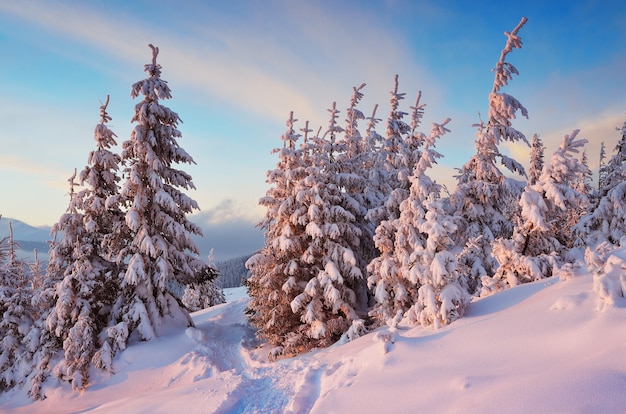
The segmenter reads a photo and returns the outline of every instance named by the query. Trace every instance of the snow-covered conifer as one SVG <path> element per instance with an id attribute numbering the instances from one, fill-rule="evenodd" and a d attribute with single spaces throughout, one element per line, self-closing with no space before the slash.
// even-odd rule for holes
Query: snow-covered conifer
<path id="1" fill-rule="evenodd" d="M 606 175 L 604 176 L 602 188 L 601 187 L 599 196 L 603 197 L 616 186 L 624 182 L 626 178 L 626 172 L 623 164 L 626 162 L 626 121 L 622 127 L 623 128 L 616 128 L 622 135 L 615 148 L 614 154 L 606 165 Z"/>
<path id="2" fill-rule="evenodd" d="M 452 236 L 456 228 L 455 219 L 445 211 L 442 201 L 431 197 L 423 204 L 427 212 L 419 230 L 427 235 L 426 243 L 414 266 L 418 267 L 418 281 L 420 285 L 417 301 L 408 312 L 409 320 L 418 322 L 423 326 L 433 325 L 437 327 L 448 324 L 462 316 L 470 301 L 470 296 L 460 280 L 456 256 L 450 250 L 453 246 Z"/>
<path id="3" fill-rule="evenodd" d="M 30 277 L 31 289 L 34 291 L 39 289 L 43 285 L 45 277 L 45 272 L 43 266 L 44 264 L 39 258 L 37 249 L 34 249 L 34 256 L 33 261 L 29 261 L 27 264 L 29 269 Z"/>
<path id="4" fill-rule="evenodd" d="M 375 183 L 371 183 L 372 176 L 370 168 L 374 165 L 375 152 L 370 152 L 366 138 L 362 136 L 358 128 L 358 122 L 365 119 L 364 114 L 356 107 L 364 95 L 360 92 L 366 84 L 362 84 L 358 87 L 354 87 L 349 106 L 346 111 L 345 127 L 340 141 L 343 151 L 335 157 L 335 172 L 333 176 L 343 195 L 342 207 L 354 215 L 354 223 L 361 231 L 361 236 L 358 243 L 352 245 L 351 250 L 355 253 L 356 262 L 364 277 L 355 287 L 360 309 L 365 309 L 368 301 L 368 295 L 365 276 L 367 264 L 378 255 L 373 239 L 375 227 L 368 217 L 369 210 L 379 202 L 378 196 L 372 197 L 371 187 L 380 187 Z"/>
<path id="5" fill-rule="evenodd" d="M 48 318 L 56 319 L 57 288 L 64 279 L 66 271 L 72 268 L 74 257 L 76 242 L 81 240 L 84 233 L 81 193 L 75 192 L 76 169 L 73 174 L 68 180 L 70 187 L 69 197 L 70 201 L 66 211 L 52 227 L 51 232 L 54 236 L 49 252 L 49 260 L 44 281 L 40 288 L 33 292 L 32 304 L 37 313 L 33 315 L 34 323 L 25 339 L 27 351 L 22 362 L 31 364 L 29 396 L 34 399 L 44 399 L 42 385 L 49 375 L 51 370 L 51 360 L 62 347 L 62 340 L 56 335 Z"/>
<path id="6" fill-rule="evenodd" d="M 390 107 L 390 111 L 386 123 L 386 131 L 379 157 L 382 157 L 385 176 L 385 180 L 389 187 L 388 194 L 385 195 L 385 212 L 383 216 L 386 219 L 394 219 L 398 217 L 399 204 L 408 196 L 410 184 L 407 177 L 411 174 L 413 166 L 405 159 L 407 152 L 405 137 L 411 133 L 411 126 L 404 121 L 404 117 L 409 114 L 400 110 L 400 101 L 403 100 L 406 94 L 398 92 L 399 85 L 398 78 L 398 74 L 394 76 L 394 87 L 391 92 Z"/>
<path id="7" fill-rule="evenodd" d="M 602 142 L 600 149 L 598 167 L 598 183 L 597 190 L 598 196 L 605 185 L 606 177 L 608 172 L 607 169 L 608 168 L 605 162 L 606 156 L 606 147 L 604 142 Z"/>
<path id="8" fill-rule="evenodd" d="M 68 227 L 58 227 L 71 247 L 72 254 L 58 271 L 63 273 L 63 279 L 56 287 L 55 296 L 56 300 L 55 307 L 47 318 L 47 327 L 63 344 L 64 356 L 54 371 L 59 378 L 70 381 L 74 389 L 79 390 L 86 386 L 93 356 L 100 347 L 98 337 L 109 323 L 111 307 L 119 289 L 116 263 L 108 258 L 117 255 L 112 249 L 115 245 L 114 238 L 123 216 L 117 205 L 107 208 L 106 200 L 119 192 L 117 172 L 121 158 L 109 150 L 115 144 L 115 134 L 105 125 L 110 119 L 106 112 L 109 97 L 101 107 L 101 119 L 93 134 L 98 148 L 89 154 L 88 164 L 80 174 L 81 183 L 85 186 L 75 197 L 73 217 L 81 222 L 67 221 Z"/>
<path id="9" fill-rule="evenodd" d="M 31 304 L 32 290 L 29 286 L 29 280 L 25 272 L 25 263 L 17 257 L 16 252 L 19 246 L 13 237 L 12 225 L 9 221 L 9 236 L 0 240 L 0 312 L 2 316 L 0 320 L 0 392 L 24 381 L 25 377 L 20 361 L 25 352 L 24 339 L 32 325 L 32 311 Z"/>
<path id="10" fill-rule="evenodd" d="M 458 306 L 456 315 L 438 300 L 440 292 L 448 282 L 457 283 L 456 259 L 452 262 L 443 258 L 443 251 L 452 245 L 449 233 L 457 229 L 454 220 L 444 213 L 440 198 L 441 186 L 430 179 L 425 173 L 441 155 L 434 150 L 434 143 L 440 136 L 449 131 L 445 127 L 449 119 L 440 124 L 434 124 L 430 136 L 423 134 L 420 138 L 423 148 L 413 168 L 413 173 L 406 179 L 410 183 L 409 196 L 399 205 L 399 217 L 382 221 L 376 230 L 375 241 L 381 254 L 370 263 L 368 283 L 373 290 L 376 303 L 371 313 L 381 323 L 396 325 L 410 310 L 409 319 L 413 322 L 426 324 L 435 323 L 448 323 L 461 314 L 466 303 L 466 295 L 463 289 L 459 289 Z M 444 276 L 441 272 L 442 268 L 436 268 L 435 261 L 441 264 L 446 262 L 449 273 Z M 431 292 L 431 302 L 426 298 L 427 292 Z M 451 312 L 441 310 L 440 306 L 446 307 Z M 438 318 L 433 312 L 445 316 Z"/>
<path id="11" fill-rule="evenodd" d="M 375 229 L 382 220 L 386 219 L 388 215 L 384 206 L 393 188 L 393 184 L 396 180 L 390 180 L 385 164 L 385 157 L 383 149 L 384 138 L 376 130 L 376 125 L 382 120 L 376 117 L 376 112 L 379 106 L 376 104 L 373 109 L 371 116 L 367 117 L 367 125 L 365 138 L 366 152 L 369 156 L 367 159 L 368 163 L 363 167 L 369 171 L 364 192 L 367 202 L 368 211 L 367 215 L 367 219 Z"/>
<path id="12" fill-rule="evenodd" d="M 587 234 L 591 236 L 589 242 L 593 244 L 605 240 L 614 245 L 622 244 L 622 240 L 626 235 L 626 121 L 621 129 L 622 136 L 616 148 L 615 153 L 606 165 L 606 174 L 603 179 L 599 193 L 598 205 L 593 211 L 581 220 L 581 226 Z"/>
<path id="13" fill-rule="evenodd" d="M 353 205 L 343 192 L 336 178 L 341 172 L 341 164 L 335 160 L 345 149 L 345 143 L 337 141 L 337 135 L 344 130 L 337 125 L 338 111 L 334 102 L 329 110 L 330 116 L 329 127 L 323 135 L 316 135 L 311 141 L 311 162 L 306 169 L 307 176 L 302 180 L 298 189 L 297 197 L 307 208 L 298 212 L 297 221 L 305 225 L 306 234 L 309 239 L 301 258 L 306 265 L 309 280 L 301 293 L 291 301 L 292 311 L 298 316 L 302 324 L 290 341 L 291 346 L 296 345 L 305 349 L 328 346 L 335 342 L 348 331 L 353 323 L 359 323 L 362 315 L 357 294 L 365 284 L 365 278 L 357 260 L 355 249 L 359 246 L 362 232 L 357 223 L 354 209 L 361 206 Z"/>
<path id="14" fill-rule="evenodd" d="M 574 186 L 579 192 L 583 193 L 587 196 L 590 205 L 581 213 L 586 214 L 588 209 L 591 205 L 595 205 L 595 200 L 597 197 L 592 184 L 593 180 L 593 173 L 589 166 L 587 152 L 583 151 L 580 159 L 581 171 L 577 174 L 576 178 L 576 182 Z"/>
<path id="15" fill-rule="evenodd" d="M 265 218 L 258 225 L 265 230 L 265 246 L 245 263 L 250 272 L 250 276 L 246 283 L 251 298 L 248 307 L 251 313 L 250 320 L 258 328 L 257 335 L 265 339 L 277 348 L 276 353 L 297 353 L 297 346 L 290 350 L 286 342 L 288 338 L 293 337 L 301 324 L 298 315 L 291 311 L 291 301 L 303 291 L 304 287 L 310 278 L 307 265 L 301 258 L 309 239 L 305 231 L 306 222 L 297 220 L 299 216 L 306 213 L 307 209 L 302 200 L 296 196 L 300 181 L 306 176 L 303 154 L 308 151 L 308 121 L 303 131 L 305 144 L 298 149 L 296 144 L 300 136 L 295 129 L 295 120 L 292 112 L 287 122 L 287 129 L 281 137 L 282 147 L 271 151 L 279 155 L 276 169 L 268 171 L 266 181 L 270 186 L 265 196 L 258 203 L 266 208 Z"/>
<path id="16" fill-rule="evenodd" d="M 578 139 L 579 130 L 574 130 L 569 134 L 564 136 L 561 144 L 551 157 L 550 164 L 546 166 L 538 182 L 533 186 L 528 187 L 522 196 L 521 203 L 523 216 L 526 221 L 525 227 L 529 230 L 529 234 L 543 235 L 555 238 L 561 247 L 553 246 L 551 250 L 540 252 L 545 253 L 552 251 L 560 252 L 564 248 L 572 247 L 573 240 L 572 229 L 586 210 L 588 202 L 587 195 L 579 189 L 577 184 L 581 175 L 585 173 L 587 169 L 576 156 L 588 141 L 584 139 Z M 541 249 L 540 243 L 533 242 L 523 253 L 528 254 L 528 249 L 533 247 Z M 543 204 L 537 200 L 536 194 L 542 198 Z"/>
<path id="17" fill-rule="evenodd" d="M 185 287 L 181 300 L 188 309 L 193 312 L 207 308 L 225 302 L 225 296 L 220 286 L 216 281 L 218 277 L 218 273 L 214 264 L 213 257 L 213 251 L 210 252 L 208 265 L 196 280 Z"/>
<path id="18" fill-rule="evenodd" d="M 460 242 L 462 250 L 459 256 L 459 263 L 465 276 L 468 287 L 472 293 L 480 291 L 480 281 L 483 276 L 493 276 L 497 267 L 491 251 L 491 244 L 497 238 L 511 238 L 513 225 L 508 206 L 516 201 L 520 190 L 511 179 L 507 179 L 497 166 L 498 162 L 511 172 L 525 175 L 523 165 L 501 152 L 498 146 L 504 141 L 528 143 L 523 133 L 513 128 L 511 120 L 515 118 L 518 111 L 524 116 L 528 116 L 526 108 L 515 98 L 500 91 L 518 71 L 513 65 L 506 61 L 506 56 L 516 48 L 521 48 L 522 43 L 518 33 L 527 20 L 524 16 L 512 32 L 505 32 L 507 41 L 494 70 L 495 76 L 492 90 L 489 96 L 489 110 L 487 123 L 480 122 L 477 126 L 476 153 L 460 170 L 457 188 L 451 200 L 458 216 L 463 217 L 457 237 Z"/>
<path id="19" fill-rule="evenodd" d="M 190 326 L 192 322 L 188 314 L 167 289 L 167 281 L 174 280 L 184 283 L 190 282 L 206 268 L 206 263 L 198 257 L 198 251 L 190 235 L 201 235 L 201 229 L 186 217 L 199 208 L 196 202 L 181 190 L 195 189 L 190 175 L 175 168 L 176 164 L 194 162 L 191 156 L 179 145 L 178 140 L 182 135 L 177 128 L 180 121 L 179 115 L 161 104 L 160 100 L 171 98 L 171 92 L 167 82 L 161 79 L 161 67 L 157 62 L 158 48 L 151 45 L 152 61 L 144 67 L 149 77 L 132 85 L 131 97 L 136 98 L 143 95 L 143 100 L 135 105 L 135 113 L 132 119 L 136 124 L 131 133 L 130 139 L 124 142 L 121 156 L 125 167 L 124 171 L 125 179 L 121 191 L 121 201 L 126 208 L 125 219 L 130 235 L 123 259 L 118 263 L 125 263 L 126 267 L 121 282 L 121 290 L 112 310 L 115 325 L 109 327 L 109 339 L 114 340 L 112 349 L 124 348 L 131 336 L 141 340 L 149 340 L 158 335 L 159 329 L 167 319 L 178 326 Z"/>
<path id="20" fill-rule="evenodd" d="M 544 155 L 545 147 L 542 141 L 536 133 L 533 137 L 531 144 L 530 161 L 529 169 L 528 174 L 528 183 L 531 185 L 535 184 L 539 178 L 543 169 L 544 163 Z"/>
<path id="21" fill-rule="evenodd" d="M 537 182 L 533 185 L 528 185 L 522 194 L 520 200 L 522 223 L 516 228 L 512 239 L 500 239 L 494 245 L 494 253 L 500 265 L 493 278 L 484 277 L 481 295 L 485 296 L 503 288 L 551 276 L 558 267 L 572 260 L 568 255 L 569 248 L 573 247 L 576 235 L 572 229 L 587 209 L 588 201 L 587 195 L 577 188 L 578 178 L 587 170 L 575 156 L 588 140 L 577 138 L 579 131 L 575 130 L 563 138 L 562 142 L 551 158 L 550 164 L 545 167 Z"/>

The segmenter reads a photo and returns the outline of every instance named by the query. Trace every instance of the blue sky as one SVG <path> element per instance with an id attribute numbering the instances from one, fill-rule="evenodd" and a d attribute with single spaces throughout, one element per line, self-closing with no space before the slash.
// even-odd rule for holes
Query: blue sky
<path id="1" fill-rule="evenodd" d="M 493 82 L 492 69 L 506 40 L 502 32 L 512 30 L 523 15 L 530 19 L 520 33 L 525 45 L 508 56 L 520 73 L 504 91 L 518 98 L 528 109 L 530 119 L 518 118 L 513 125 L 529 137 L 538 132 L 551 153 L 564 135 L 576 127 L 589 142 L 587 150 L 592 167 L 597 164 L 599 144 L 604 141 L 611 152 L 620 136 L 614 130 L 626 120 L 626 8 L 618 1 L 469 2 L 465 1 L 336 1 L 95 1 L 0 1 L 0 181 L 3 189 L 0 214 L 36 225 L 52 225 L 67 208 L 68 178 L 75 167 L 82 170 L 94 145 L 93 134 L 101 103 L 110 94 L 109 114 L 120 144 L 130 136 L 133 101 L 130 97 L 130 85 L 145 77 L 142 66 L 150 60 L 149 42 L 160 48 L 159 61 L 174 98 L 163 103 L 181 115 L 181 144 L 194 158 L 198 165 L 182 167 L 192 175 L 197 189 L 190 193 L 203 209 L 197 219 L 207 230 L 226 235 L 252 228 L 264 213 L 257 201 L 266 191 L 265 172 L 277 163 L 270 150 L 278 145 L 291 109 L 300 121 L 310 120 L 313 127 L 327 124 L 326 110 L 334 100 L 344 115 L 353 86 L 366 82 L 361 110 L 367 114 L 378 103 L 378 118 L 386 118 L 394 74 L 399 74 L 406 112 L 420 89 L 427 107 L 422 129 L 429 132 L 431 123 L 450 117 L 452 132 L 440 139 L 438 150 L 445 156 L 431 175 L 453 186 L 452 173 L 474 153 L 475 130 L 470 126 L 487 112 L 487 98 Z M 509 149 L 520 162 L 527 162 L 528 149 L 520 146 Z"/>

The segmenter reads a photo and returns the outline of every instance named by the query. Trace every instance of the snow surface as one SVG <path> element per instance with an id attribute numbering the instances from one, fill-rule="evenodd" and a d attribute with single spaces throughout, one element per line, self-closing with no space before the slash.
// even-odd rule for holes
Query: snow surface
<path id="1" fill-rule="evenodd" d="M 601 306 L 599 295 L 593 292 L 593 277 L 587 274 L 563 280 L 553 278 L 519 286 L 472 303 L 464 317 L 439 330 L 398 326 L 396 330 L 382 328 L 352 342 L 273 362 L 266 362 L 267 349 L 257 340 L 243 313 L 248 300 L 244 287 L 226 290 L 227 303 L 192 314 L 196 327 L 130 346 L 115 358 L 116 375 L 109 375 L 93 370 L 89 387 L 79 395 L 52 377 L 45 385 L 46 400 L 35 403 L 28 399 L 23 390 L 12 390 L 0 396 L 0 412 L 25 413 L 356 413 L 626 413 L 626 299 L 621 297 L 611 306 Z"/>

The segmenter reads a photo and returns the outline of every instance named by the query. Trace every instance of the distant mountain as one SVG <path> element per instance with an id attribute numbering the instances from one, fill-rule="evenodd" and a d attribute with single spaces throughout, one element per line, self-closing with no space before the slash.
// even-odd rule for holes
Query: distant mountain
<path id="1" fill-rule="evenodd" d="M 3 216 L 0 219 L 0 237 L 9 236 L 9 222 L 11 223 L 13 231 L 13 236 L 15 240 L 45 242 L 51 239 L 50 232 L 50 227 L 39 228 L 31 226 L 21 221 Z"/>
<path id="2" fill-rule="evenodd" d="M 33 258 L 35 249 L 37 250 L 39 259 L 43 261 L 47 261 L 49 246 L 47 242 L 52 239 L 49 227 L 45 228 L 40 228 L 31 226 L 19 220 L 4 217 L 0 217 L 0 239 L 10 236 L 9 222 L 13 231 L 13 240 L 19 244 L 20 248 L 17 253 L 20 258 Z"/>

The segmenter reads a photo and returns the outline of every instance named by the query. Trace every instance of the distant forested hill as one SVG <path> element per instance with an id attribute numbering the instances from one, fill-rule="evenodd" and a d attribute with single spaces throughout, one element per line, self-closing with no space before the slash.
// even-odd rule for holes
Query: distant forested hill
<path id="1" fill-rule="evenodd" d="M 251 255 L 246 255 L 218 262 L 215 265 L 219 272 L 218 283 L 223 288 L 230 288 L 242 286 L 243 280 L 248 277 L 248 271 L 245 267 L 245 262 L 249 259 Z"/>

